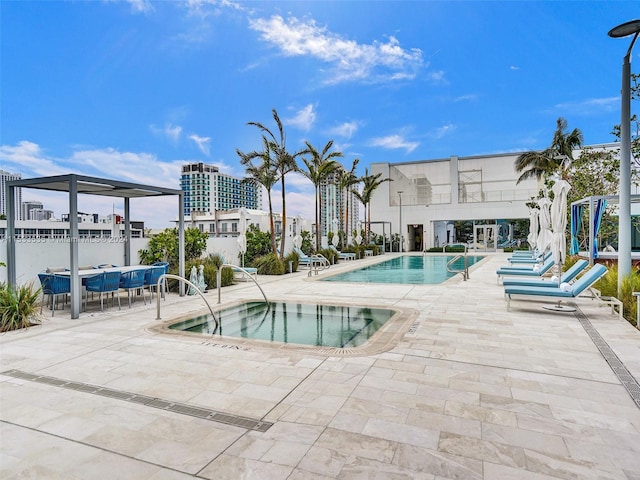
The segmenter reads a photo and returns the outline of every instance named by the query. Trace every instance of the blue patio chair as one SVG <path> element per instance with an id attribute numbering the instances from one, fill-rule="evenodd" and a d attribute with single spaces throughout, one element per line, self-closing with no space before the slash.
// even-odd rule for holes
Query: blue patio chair
<path id="1" fill-rule="evenodd" d="M 565 272 L 563 272 L 560 278 L 554 281 L 550 279 L 544 280 L 545 279 L 525 278 L 507 278 L 503 279 L 503 285 L 508 286 L 525 286 L 548 287 L 559 287 L 559 281 L 566 283 L 570 282 L 576 278 L 578 274 L 582 272 L 588 265 L 588 261 L 580 259 Z"/>
<path id="2" fill-rule="evenodd" d="M 512 256 L 508 258 L 509 264 L 531 264 L 540 263 L 550 258 L 552 254 L 551 251 L 547 251 L 543 255 L 535 257 L 520 256 L 520 255 L 516 256 Z"/>
<path id="3" fill-rule="evenodd" d="M 164 273 L 168 275 L 169 263 L 170 262 L 160 262 L 160 261 L 152 264 L 152 266 L 160 266 L 164 267 Z M 163 286 L 164 290 L 163 289 L 163 294 L 168 291 L 168 287 L 167 280 L 166 277 L 163 282 Z"/>
<path id="4" fill-rule="evenodd" d="M 562 285 L 557 287 L 539 287 L 517 286 L 509 286 L 505 287 L 505 297 L 507 301 L 507 309 L 509 309 L 512 295 L 525 296 L 536 296 L 558 298 L 558 305 L 562 299 L 578 297 L 583 291 L 589 288 L 603 276 L 607 273 L 607 268 L 601 264 L 596 264 L 591 268 L 579 279 L 574 283 L 566 288 L 562 288 Z"/>
<path id="5" fill-rule="evenodd" d="M 121 274 L 120 271 L 114 271 L 110 272 L 104 272 L 88 277 L 84 280 L 84 284 L 87 294 L 85 297 L 85 311 L 87 307 L 88 297 L 88 292 L 99 293 L 100 296 L 101 312 L 104 308 L 104 294 L 106 294 L 111 293 L 112 303 L 114 299 L 114 295 L 118 292 Z M 120 296 L 117 294 L 119 309 L 121 308 Z"/>
<path id="6" fill-rule="evenodd" d="M 338 251 L 336 247 L 332 245 L 329 245 L 329 249 L 330 249 L 335 252 L 340 260 L 355 260 L 356 256 L 356 254 L 354 253 L 350 253 Z"/>
<path id="7" fill-rule="evenodd" d="M 70 280 L 70 276 L 66 275 L 59 275 L 48 273 L 40 273 L 38 275 L 42 288 L 43 298 L 42 296 L 41 311 L 42 312 L 45 296 L 49 295 L 52 306 L 52 316 L 54 316 L 56 305 L 56 298 L 60 295 L 64 295 L 65 301 L 66 304 L 66 295 L 71 293 Z"/>
<path id="8" fill-rule="evenodd" d="M 128 297 L 129 309 L 131 306 L 131 295 L 132 291 L 141 290 L 143 298 L 144 303 L 146 304 L 146 298 L 144 292 L 145 269 L 137 269 L 136 270 L 132 270 L 122 273 L 120 279 L 120 288 L 126 290 Z"/>
<path id="9" fill-rule="evenodd" d="M 161 265 L 153 266 L 145 270 L 144 283 L 144 288 L 148 288 L 150 296 L 150 301 L 153 297 L 153 293 L 154 289 L 158 287 L 158 281 L 162 275 L 166 273 L 165 266 Z M 163 284 L 161 294 L 164 299 L 164 286 Z"/>
<path id="10" fill-rule="evenodd" d="M 501 277 L 512 276 L 518 276 L 541 277 L 553 267 L 555 263 L 553 258 L 548 258 L 542 266 L 534 265 L 513 267 L 502 267 L 495 272 L 498 276 L 497 280 L 499 284 Z"/>

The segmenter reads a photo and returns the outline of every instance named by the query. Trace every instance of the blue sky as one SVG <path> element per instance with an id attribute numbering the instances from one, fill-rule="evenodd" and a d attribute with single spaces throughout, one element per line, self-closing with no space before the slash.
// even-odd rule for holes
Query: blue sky
<path id="1" fill-rule="evenodd" d="M 559 115 L 584 132 L 585 144 L 612 142 L 611 128 L 619 122 L 621 64 L 631 39 L 611 39 L 606 34 L 613 26 L 640 17 L 636 1 L 581 2 L 299 1 L 103 1 L 1 1 L 0 168 L 28 177 L 76 173 L 178 188 L 180 165 L 197 160 L 218 165 L 226 173 L 243 176 L 235 148 L 247 151 L 260 147 L 260 133 L 246 122 L 258 121 L 275 128 L 270 111 L 276 108 L 285 126 L 289 149 L 301 149 L 306 139 L 320 150 L 331 138 L 343 153 L 345 166 L 360 158 L 360 175 L 371 163 L 407 161 L 543 149 L 549 145 Z M 177 214 L 176 200 L 131 201 L 133 219 L 145 220 L 150 227 L 166 227 Z M 313 219 L 313 186 L 301 177 L 291 176 L 287 184 L 287 213 Z M 40 199 L 59 216 L 69 210 L 64 195 L 25 191 L 22 200 Z M 122 208 L 106 199 L 81 198 L 80 211 L 106 213 Z M 638 72 L 640 48 L 635 47 L 632 70 Z M 279 209 L 279 191 L 273 197 Z"/>

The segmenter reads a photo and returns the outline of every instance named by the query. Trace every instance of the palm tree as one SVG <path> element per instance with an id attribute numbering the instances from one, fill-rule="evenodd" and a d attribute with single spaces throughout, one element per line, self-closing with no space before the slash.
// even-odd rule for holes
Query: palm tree
<path id="1" fill-rule="evenodd" d="M 236 148 L 236 152 L 240 158 L 240 163 L 246 167 L 246 174 L 249 180 L 255 181 L 265 188 L 267 192 L 270 226 L 271 246 L 273 254 L 277 254 L 275 235 L 275 228 L 273 214 L 271 191 L 276 182 L 279 180 L 279 175 L 276 167 L 272 159 L 269 140 L 263 135 L 263 151 L 254 151 L 246 154 Z M 253 159 L 260 159 L 262 162 L 256 165 L 252 163 Z"/>
<path id="2" fill-rule="evenodd" d="M 353 190 L 354 194 L 363 205 L 365 212 L 365 238 L 367 243 L 369 243 L 371 216 L 371 212 L 370 205 L 373 194 L 380 184 L 387 181 L 392 181 L 389 178 L 381 179 L 382 173 L 378 173 L 374 175 L 370 175 L 367 168 L 365 170 L 365 175 L 359 179 L 363 184 L 362 191 Z"/>
<path id="3" fill-rule="evenodd" d="M 359 162 L 359 158 L 355 158 L 352 163 L 351 169 L 348 171 L 341 167 L 338 177 L 338 188 L 346 193 L 345 198 L 346 201 L 345 206 L 345 218 L 344 222 L 345 230 L 345 242 L 348 242 L 349 214 L 349 199 L 352 188 L 360 182 L 359 178 L 354 173 Z"/>
<path id="4" fill-rule="evenodd" d="M 576 128 L 567 134 L 568 123 L 564 118 L 560 117 L 557 121 L 557 126 L 550 147 L 542 151 L 531 151 L 521 154 L 516 160 L 514 166 L 516 171 L 522 173 L 516 182 L 519 183 L 524 180 L 535 178 L 539 180 L 546 176 L 552 175 L 555 173 L 559 173 L 564 177 L 570 164 L 573 159 L 573 150 L 582 146 L 583 138 L 582 132 Z"/>
<path id="5" fill-rule="evenodd" d="M 277 126 L 278 134 L 277 138 L 271 130 L 259 122 L 248 122 L 248 125 L 255 126 L 268 136 L 269 149 L 273 154 L 272 163 L 278 173 L 282 189 L 282 228 L 280 252 L 280 257 L 282 260 L 285 250 L 286 228 L 287 215 L 286 217 L 286 202 L 285 179 L 286 174 L 297 170 L 296 158 L 304 153 L 304 149 L 290 155 L 286 148 L 286 135 L 276 109 L 272 109 L 272 114 Z"/>
<path id="6" fill-rule="evenodd" d="M 307 150 L 302 153 L 310 155 L 310 158 L 303 157 L 303 162 L 307 169 L 298 171 L 313 183 L 315 190 L 315 213 L 316 235 L 316 251 L 320 250 L 320 227 L 319 220 L 321 216 L 320 187 L 323 182 L 341 166 L 334 158 L 338 158 L 343 156 L 342 152 L 336 151 L 329 152 L 333 146 L 333 140 L 329 140 L 321 152 L 319 152 L 306 140 Z"/>

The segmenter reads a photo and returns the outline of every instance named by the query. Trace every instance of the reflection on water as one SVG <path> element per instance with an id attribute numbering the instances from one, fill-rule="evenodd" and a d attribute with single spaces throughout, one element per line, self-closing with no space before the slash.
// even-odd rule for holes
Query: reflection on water
<path id="1" fill-rule="evenodd" d="M 326 305 L 314 305 L 271 302 L 268 307 L 265 302 L 249 302 L 223 310 L 216 314 L 221 326 L 221 331 L 215 332 L 216 325 L 210 315 L 202 315 L 170 326 L 171 329 L 208 334 L 220 334 L 227 336 L 274 341 L 278 342 L 331 347 L 355 347 L 366 342 L 395 312 L 391 310 L 374 308 Z"/>
<path id="2" fill-rule="evenodd" d="M 409 256 L 405 255 L 359 269 L 324 278 L 323 281 L 329 281 L 365 283 L 402 284 L 435 284 L 442 283 L 456 274 L 447 271 L 446 264 L 456 255 L 413 255 Z M 454 270 L 462 270 L 464 266 L 464 259 L 460 258 L 454 262 L 452 266 Z M 483 256 L 467 256 L 469 266 L 473 265 L 484 257 Z"/>

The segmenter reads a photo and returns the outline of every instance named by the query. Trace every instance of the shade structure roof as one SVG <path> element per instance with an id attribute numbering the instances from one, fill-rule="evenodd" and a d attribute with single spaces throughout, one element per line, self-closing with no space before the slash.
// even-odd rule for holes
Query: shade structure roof
<path id="1" fill-rule="evenodd" d="M 174 189 L 113 180 L 88 176 L 72 174 L 14 180 L 8 182 L 11 186 L 63 192 L 70 192 L 72 182 L 74 178 L 77 186 L 77 193 L 84 194 L 125 198 L 135 198 L 150 197 L 166 195 L 181 195 L 182 191 L 178 189 Z"/>

